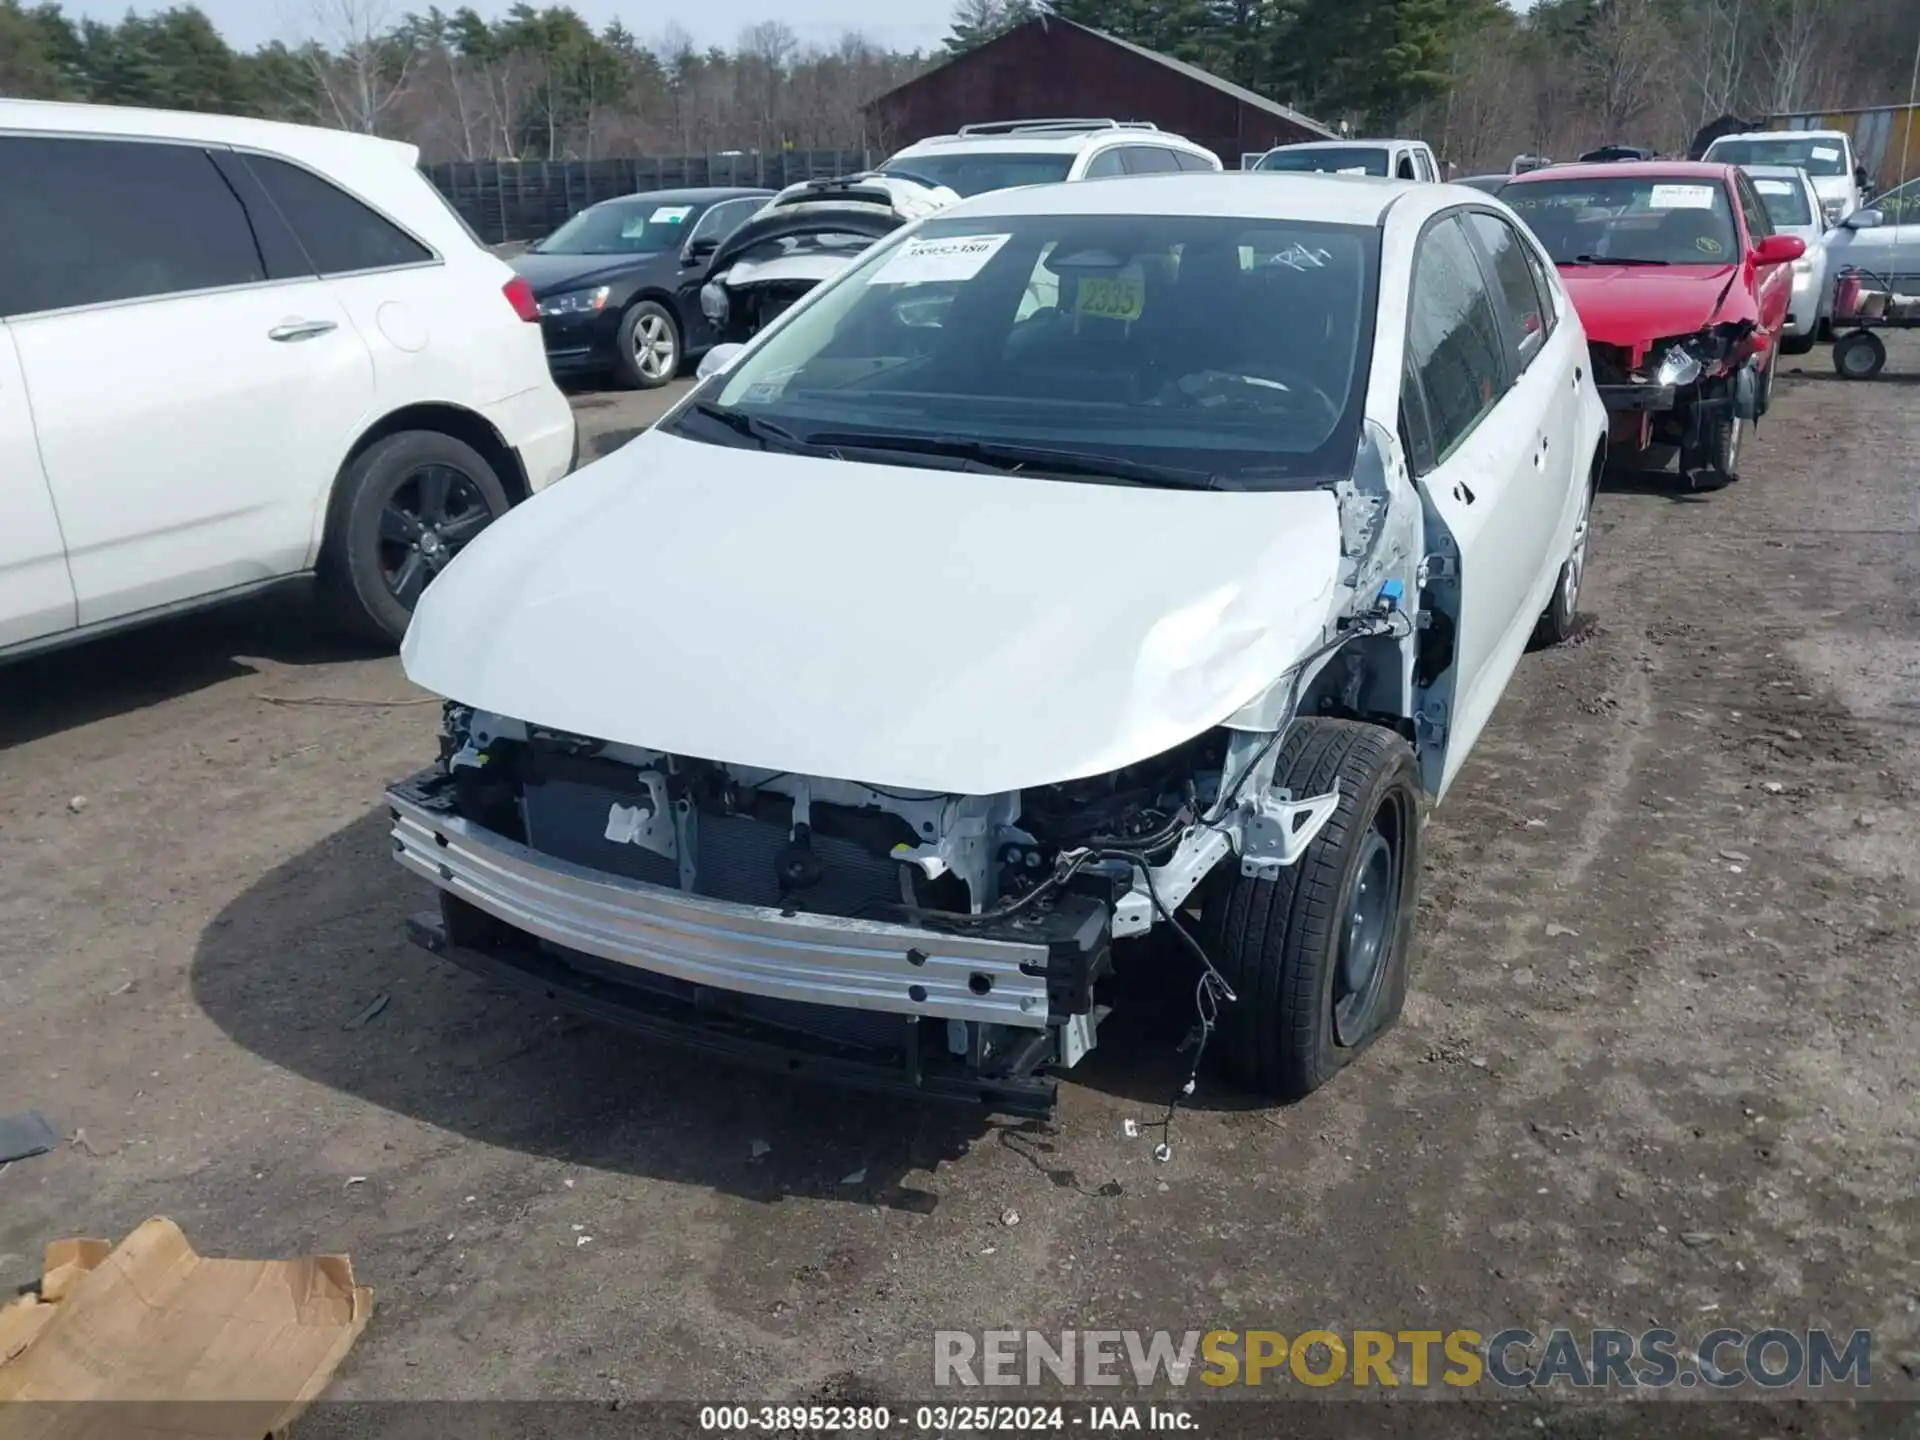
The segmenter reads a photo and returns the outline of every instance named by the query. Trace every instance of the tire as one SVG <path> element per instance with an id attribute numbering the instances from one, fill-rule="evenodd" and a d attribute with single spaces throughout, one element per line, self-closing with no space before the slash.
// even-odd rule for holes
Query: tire
<path id="1" fill-rule="evenodd" d="M 510 503 L 501 478 L 485 458 L 465 443 L 437 431 L 406 431 L 379 440 L 351 462 L 339 479 L 322 562 L 322 577 L 343 623 L 368 638 L 396 645 L 403 636 L 426 583 L 482 530 L 509 509 Z"/>
<path id="2" fill-rule="evenodd" d="M 1860 330 L 1849 333 L 1836 341 L 1832 354 L 1834 369 L 1842 378 L 1852 380 L 1870 380 L 1876 378 L 1886 363 L 1886 349 L 1880 338 L 1869 331 Z"/>
<path id="3" fill-rule="evenodd" d="M 1542 648 L 1563 644 L 1573 637 L 1579 595 L 1589 548 L 1591 532 L 1591 513 L 1598 476 L 1598 471 L 1587 487 L 1583 509 L 1578 519 L 1572 544 L 1557 578 L 1553 598 L 1537 622 L 1532 639 L 1532 646 Z"/>
<path id="4" fill-rule="evenodd" d="M 1811 352 L 1817 342 L 1814 336 L 1783 337 L 1780 343 L 1781 353 L 1790 356 L 1801 356 Z"/>
<path id="5" fill-rule="evenodd" d="M 1698 492 L 1716 491 L 1736 482 L 1739 477 L 1737 467 L 1743 433 L 1742 423 L 1729 406 L 1721 406 L 1707 424 L 1707 432 L 1698 449 L 1683 447 L 1681 457 L 1682 474 L 1691 490 Z"/>
<path id="6" fill-rule="evenodd" d="M 667 384 L 677 376 L 683 353 L 680 327 L 672 313 L 660 303 L 652 300 L 641 300 L 629 307 L 622 320 L 618 333 L 617 369 L 620 380 L 630 389 L 653 389 Z"/>
<path id="7" fill-rule="evenodd" d="M 1297 722 L 1282 745 L 1275 781 L 1301 798 L 1339 789 L 1339 806 L 1299 860 L 1272 880 L 1247 877 L 1234 870 L 1217 872 L 1203 910 L 1208 950 L 1238 999 L 1220 1004 L 1221 1062 L 1234 1083 L 1248 1090 L 1284 1101 L 1299 1100 L 1320 1087 L 1393 1024 L 1404 1006 L 1418 889 L 1421 824 L 1421 780 L 1413 751 L 1399 735 L 1376 725 L 1315 717 Z M 1372 921 L 1374 963 L 1358 986 L 1341 960 L 1365 957 L 1365 925 L 1353 925 L 1363 872 L 1374 902 L 1358 913 Z"/>

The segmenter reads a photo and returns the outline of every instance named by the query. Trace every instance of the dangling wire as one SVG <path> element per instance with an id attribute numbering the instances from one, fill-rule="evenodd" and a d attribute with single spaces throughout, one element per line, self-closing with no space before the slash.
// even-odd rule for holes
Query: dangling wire
<path id="1" fill-rule="evenodd" d="M 1150 862 L 1144 854 L 1133 850 L 1108 849 L 1096 852 L 1104 858 L 1124 858 L 1140 870 L 1154 910 L 1198 959 L 1202 968 L 1195 987 L 1196 1024 L 1183 1041 L 1180 1050 L 1192 1049 L 1193 1058 L 1188 1076 L 1168 1102 L 1163 1118 L 1143 1128 L 1160 1128 L 1162 1137 L 1154 1152 L 1155 1160 L 1165 1164 L 1172 1156 L 1171 1128 L 1179 1102 L 1194 1095 L 1208 1042 L 1217 1024 L 1220 1001 L 1237 1002 L 1237 995 L 1202 946 L 1165 903 L 1158 890 Z"/>

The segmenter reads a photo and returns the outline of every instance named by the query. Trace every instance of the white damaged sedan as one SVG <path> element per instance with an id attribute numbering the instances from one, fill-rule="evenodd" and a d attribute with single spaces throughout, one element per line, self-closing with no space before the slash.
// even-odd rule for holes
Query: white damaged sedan
<path id="1" fill-rule="evenodd" d="M 1606 428 L 1580 325 L 1547 260 L 1499 201 L 1468 188 L 1341 177 L 1184 174 L 991 192 L 897 231 L 763 332 L 649 432 L 492 525 L 424 594 L 402 650 L 408 676 L 448 700 L 439 762 L 388 791 L 396 859 L 441 892 L 409 929 L 430 950 L 613 1023 L 792 1073 L 1044 1114 L 1058 1076 L 1095 1046 L 1117 968 L 1180 967 L 1192 984 L 1196 1045 L 1252 1091 L 1292 1099 L 1316 1089 L 1395 1020 L 1406 994 L 1425 808 L 1447 791 L 1528 646 L 1571 631 Z"/>

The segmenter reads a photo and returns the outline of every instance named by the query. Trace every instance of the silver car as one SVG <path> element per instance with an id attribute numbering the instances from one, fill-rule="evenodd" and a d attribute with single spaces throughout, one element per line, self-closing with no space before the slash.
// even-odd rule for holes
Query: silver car
<path id="1" fill-rule="evenodd" d="M 1853 213 L 1827 237 L 1830 271 L 1837 274 L 1841 267 L 1851 265 L 1866 273 L 1873 289 L 1889 289 L 1905 294 L 1920 294 L 1920 179 L 1911 180 L 1876 197 L 1869 206 Z"/>
<path id="2" fill-rule="evenodd" d="M 1755 164 L 1743 166 L 1766 208 L 1775 232 L 1800 237 L 1807 247 L 1803 256 L 1792 262 L 1792 294 L 1782 336 L 1782 351 L 1788 354 L 1804 354 L 1813 348 L 1823 314 L 1830 308 L 1828 233 L 1823 219 L 1819 195 L 1806 171 L 1794 165 Z"/>

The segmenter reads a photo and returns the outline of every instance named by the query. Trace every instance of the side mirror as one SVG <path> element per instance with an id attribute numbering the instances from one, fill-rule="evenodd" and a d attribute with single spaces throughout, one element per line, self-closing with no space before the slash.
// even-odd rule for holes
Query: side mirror
<path id="1" fill-rule="evenodd" d="M 1854 172 L 1854 176 L 1856 183 L 1863 191 L 1871 188 L 1871 180 L 1863 165 L 1856 165 Z"/>
<path id="2" fill-rule="evenodd" d="M 1799 237 L 1782 234 L 1776 234 L 1763 238 L 1753 251 L 1753 260 L 1757 265 L 1766 266 L 1788 263 L 1801 258 L 1806 252 L 1805 241 Z"/>
<path id="3" fill-rule="evenodd" d="M 718 249 L 719 239 L 714 236 L 701 236 L 688 241 L 682 252 L 682 264 L 690 266 L 708 261 Z"/>
<path id="4" fill-rule="evenodd" d="M 712 347 L 702 359 L 697 367 L 696 378 L 702 380 L 725 371 L 731 367 L 745 347 L 738 343 L 725 343 Z"/>
<path id="5" fill-rule="evenodd" d="M 1875 228 L 1885 224 L 1884 214 L 1878 209 L 1867 208 L 1854 211 L 1842 221 L 1843 227 L 1853 230 L 1861 230 Z"/>

